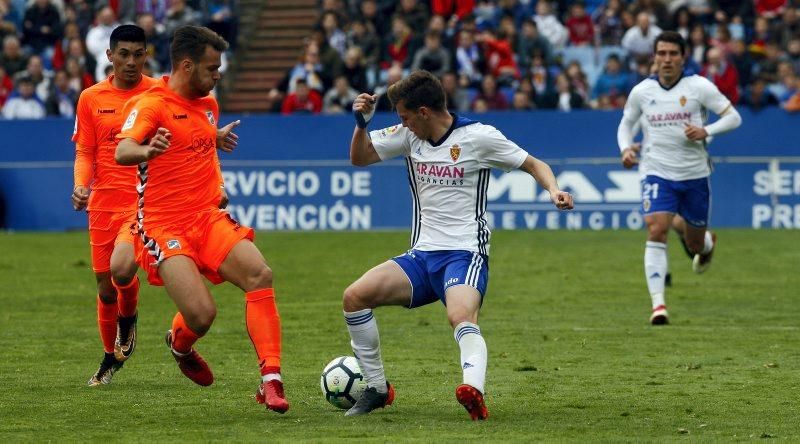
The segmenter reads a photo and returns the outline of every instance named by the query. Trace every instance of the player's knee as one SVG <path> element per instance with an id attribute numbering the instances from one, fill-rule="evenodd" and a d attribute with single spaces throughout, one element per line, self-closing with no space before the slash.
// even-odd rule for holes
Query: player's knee
<path id="1" fill-rule="evenodd" d="M 452 328 L 454 328 L 463 322 L 477 323 L 477 314 L 471 312 L 467 310 L 454 310 L 452 311 L 448 311 L 448 320 Z"/>
<path id="2" fill-rule="evenodd" d="M 136 275 L 137 266 L 134 262 L 129 264 L 119 264 L 115 267 L 113 263 L 111 272 L 113 277 L 114 282 L 118 285 L 123 287 L 129 285 L 133 280 Z"/>
<path id="3" fill-rule="evenodd" d="M 254 270 L 247 276 L 245 284 L 246 286 L 245 291 L 250 291 L 267 288 L 271 288 L 273 284 L 273 273 L 270 267 L 265 264 L 264 265 Z"/>
<path id="4" fill-rule="evenodd" d="M 211 327 L 216 316 L 217 311 L 215 306 L 211 305 L 211 306 L 198 308 L 188 315 L 183 315 L 188 325 L 196 334 L 201 335 L 205 334 Z"/>
<path id="5" fill-rule="evenodd" d="M 654 223 L 649 225 L 648 226 L 648 240 L 651 241 L 665 243 L 667 239 L 667 235 L 669 227 L 663 224 Z"/>
<path id="6" fill-rule="evenodd" d="M 368 293 L 362 285 L 352 284 L 346 288 L 343 294 L 343 307 L 345 311 L 350 312 L 361 310 L 367 308 L 372 308 L 370 304 L 368 303 L 370 298 Z"/>

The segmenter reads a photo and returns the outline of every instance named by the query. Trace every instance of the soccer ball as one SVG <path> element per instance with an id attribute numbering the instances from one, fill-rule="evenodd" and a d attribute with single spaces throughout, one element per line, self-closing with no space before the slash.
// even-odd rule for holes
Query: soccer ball
<path id="1" fill-rule="evenodd" d="M 353 356 L 342 356 L 334 359 L 327 364 L 321 373 L 320 384 L 323 393 L 327 401 L 333 405 L 341 409 L 348 409 L 353 406 L 362 395 L 367 386 L 357 361 Z"/>

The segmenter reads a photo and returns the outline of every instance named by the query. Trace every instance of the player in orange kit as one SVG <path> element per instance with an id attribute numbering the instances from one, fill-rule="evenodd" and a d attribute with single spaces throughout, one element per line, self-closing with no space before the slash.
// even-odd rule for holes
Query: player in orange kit
<path id="1" fill-rule="evenodd" d="M 172 72 L 155 87 L 125 106 L 126 121 L 117 137 L 120 141 L 116 151 L 116 161 L 124 165 L 139 165 L 139 189 L 138 229 L 145 247 L 138 259 L 151 284 L 164 286 L 178 309 L 166 339 L 181 371 L 195 383 L 204 386 L 213 384 L 213 375 L 207 363 L 192 346 L 208 331 L 216 315 L 215 301 L 203 282 L 201 275 L 216 284 L 227 280 L 246 292 L 246 328 L 258 356 L 262 378 L 255 398 L 270 409 L 283 414 L 290 407 L 284 393 L 280 370 L 281 331 L 272 282 L 272 271 L 253 242 L 254 231 L 237 223 L 225 212 L 217 208 L 219 167 L 215 147 L 215 135 L 218 107 L 216 100 L 208 95 L 220 78 L 221 53 L 228 48 L 227 42 L 207 27 L 184 26 L 175 31 L 171 48 Z"/>
<path id="2" fill-rule="evenodd" d="M 131 355 L 136 345 L 136 328 L 139 282 L 136 276 L 137 267 L 134 254 L 135 216 L 137 196 L 135 186 L 135 167 L 120 166 L 113 160 L 117 142 L 115 137 L 124 122 L 123 108 L 127 100 L 155 85 L 158 81 L 141 74 L 147 58 L 145 33 L 141 28 L 133 25 L 125 25 L 115 28 L 110 37 L 110 48 L 105 52 L 113 67 L 113 73 L 108 78 L 85 90 L 79 97 L 73 140 L 76 145 L 72 202 L 75 210 L 88 209 L 92 265 L 97 280 L 97 319 L 105 354 L 98 370 L 88 382 L 89 387 L 110 383 L 113 375 Z"/>

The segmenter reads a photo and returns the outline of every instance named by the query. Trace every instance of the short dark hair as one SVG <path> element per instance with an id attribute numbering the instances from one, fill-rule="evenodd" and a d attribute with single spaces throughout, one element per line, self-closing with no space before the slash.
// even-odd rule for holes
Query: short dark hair
<path id="1" fill-rule="evenodd" d="M 128 42 L 141 43 L 145 46 L 147 46 L 146 37 L 143 29 L 135 25 L 120 25 L 113 30 L 110 37 L 110 48 L 113 52 L 115 50 L 119 42 Z"/>
<path id="2" fill-rule="evenodd" d="M 681 34 L 675 31 L 664 31 L 657 37 L 654 43 L 653 49 L 655 53 L 655 51 L 659 42 L 664 42 L 676 44 L 680 47 L 681 55 L 685 55 L 686 43 L 684 39 Z"/>
<path id="3" fill-rule="evenodd" d="M 394 107 L 402 101 L 407 109 L 416 111 L 423 106 L 436 111 L 446 111 L 445 92 L 438 78 L 428 71 L 423 70 L 419 70 L 412 73 L 407 77 L 390 86 L 388 90 L 388 96 Z"/>
<path id="4" fill-rule="evenodd" d="M 204 27 L 190 25 L 186 25 L 177 29 L 173 35 L 173 39 L 170 50 L 170 54 L 173 66 L 183 58 L 187 57 L 194 62 L 198 62 L 205 53 L 206 47 L 210 45 L 215 50 L 222 52 L 228 49 L 228 42 L 215 32 L 208 28 Z"/>

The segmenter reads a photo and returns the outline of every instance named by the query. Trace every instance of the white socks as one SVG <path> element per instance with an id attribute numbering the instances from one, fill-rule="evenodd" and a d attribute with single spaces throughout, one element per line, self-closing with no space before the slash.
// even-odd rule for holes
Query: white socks
<path id="1" fill-rule="evenodd" d="M 647 241 L 644 258 L 644 266 L 646 279 L 649 292 L 652 300 L 653 308 L 664 305 L 664 298 L 665 278 L 667 271 L 667 252 L 665 243 Z"/>
<path id="2" fill-rule="evenodd" d="M 710 232 L 707 230 L 705 233 L 704 242 L 704 246 L 702 251 L 701 254 L 707 254 L 712 251 L 714 245 L 713 242 L 713 238 Z"/>
<path id="3" fill-rule="evenodd" d="M 487 348 L 484 340 L 481 335 L 480 328 L 475 324 L 468 322 L 462 322 L 455 327 L 454 332 L 454 337 L 460 348 L 460 360 L 463 373 L 463 383 L 468 384 L 478 389 L 481 393 L 485 393 L 484 389 L 487 360 Z"/>
<path id="4" fill-rule="evenodd" d="M 267 382 L 271 380 L 277 380 L 282 382 L 281 374 L 277 373 L 268 373 L 270 374 L 263 375 L 262 378 L 262 382 Z"/>
<path id="5" fill-rule="evenodd" d="M 378 327 L 371 308 L 354 312 L 343 312 L 351 339 L 351 346 L 354 354 L 359 363 L 361 371 L 366 380 L 368 386 L 374 388 L 381 393 L 386 393 L 387 389 L 385 376 L 380 351 L 380 341 Z"/>

